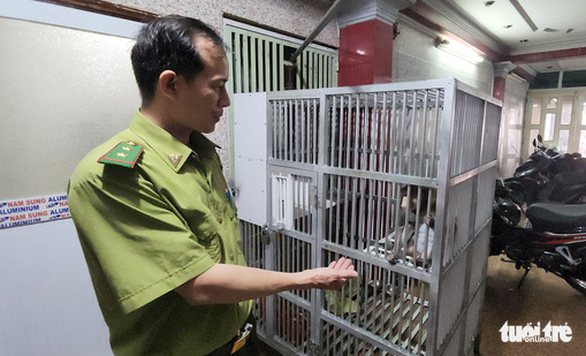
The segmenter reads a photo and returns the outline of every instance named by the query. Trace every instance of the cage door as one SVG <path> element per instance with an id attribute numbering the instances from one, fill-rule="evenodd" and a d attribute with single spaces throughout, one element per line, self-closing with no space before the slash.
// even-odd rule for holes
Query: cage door
<path id="1" fill-rule="evenodd" d="M 273 269 L 280 272 L 293 273 L 316 267 L 316 254 L 317 208 L 316 173 L 295 169 L 274 166 L 270 168 L 269 229 L 272 233 L 271 242 L 268 246 Z M 319 318 L 314 311 L 315 292 L 308 290 L 293 290 L 280 293 L 270 299 L 270 319 L 269 323 L 272 327 L 269 336 L 279 341 L 279 346 L 285 349 L 283 354 L 312 354 L 316 336 L 312 334 L 313 326 Z"/>
<path id="2" fill-rule="evenodd" d="M 317 196 L 316 191 L 315 178 L 313 173 L 303 172 L 295 172 L 291 170 L 286 170 L 280 169 L 277 171 L 272 171 L 270 175 L 271 189 L 271 209 L 270 224 L 274 230 L 291 232 L 294 236 L 308 237 L 314 235 L 313 229 L 316 223 L 316 202 Z"/>

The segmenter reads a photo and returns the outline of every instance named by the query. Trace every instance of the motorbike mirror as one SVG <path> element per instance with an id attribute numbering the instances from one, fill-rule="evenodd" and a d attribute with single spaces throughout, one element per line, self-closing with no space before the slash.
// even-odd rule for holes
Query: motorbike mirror
<path id="1" fill-rule="evenodd" d="M 543 141 L 543 138 L 539 133 L 537 137 L 537 138 L 540 143 L 544 142 Z"/>
<path id="2" fill-rule="evenodd" d="M 532 143 L 535 148 L 537 146 L 536 139 L 534 139 Z"/>

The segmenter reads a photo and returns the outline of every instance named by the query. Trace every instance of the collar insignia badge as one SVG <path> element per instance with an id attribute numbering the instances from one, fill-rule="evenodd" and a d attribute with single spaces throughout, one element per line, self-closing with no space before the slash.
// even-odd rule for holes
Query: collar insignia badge
<path id="1" fill-rule="evenodd" d="M 182 159 L 183 155 L 171 154 L 167 154 L 167 156 L 168 158 L 175 168 L 177 168 L 178 165 Z"/>

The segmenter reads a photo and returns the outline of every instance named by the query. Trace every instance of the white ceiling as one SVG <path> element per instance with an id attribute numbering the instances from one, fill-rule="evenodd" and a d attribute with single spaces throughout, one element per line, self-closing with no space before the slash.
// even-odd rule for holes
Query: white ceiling
<path id="1" fill-rule="evenodd" d="M 546 72 L 568 71 L 573 70 L 582 70 L 586 69 L 586 58 L 582 57 L 575 58 L 558 60 L 542 62 L 530 63 L 524 65 L 528 66 L 537 73 Z"/>
<path id="2" fill-rule="evenodd" d="M 510 55 L 546 52 L 567 49 L 586 47 L 586 0 L 494 0 L 492 6 L 486 6 L 487 0 L 443 0 L 455 6 L 462 12 L 508 47 Z M 567 70 L 586 69 L 586 56 L 579 58 L 563 59 L 559 60 L 527 64 L 537 72 Z M 534 28 L 530 27 L 532 22 Z"/>

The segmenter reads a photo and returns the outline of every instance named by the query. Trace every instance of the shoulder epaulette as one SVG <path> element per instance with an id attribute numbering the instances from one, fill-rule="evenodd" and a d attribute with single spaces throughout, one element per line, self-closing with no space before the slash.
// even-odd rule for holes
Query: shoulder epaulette
<path id="1" fill-rule="evenodd" d="M 117 165 L 129 168 L 133 168 L 141 154 L 143 150 L 143 146 L 133 141 L 120 142 L 120 143 L 104 155 L 98 160 L 98 163 Z"/>

